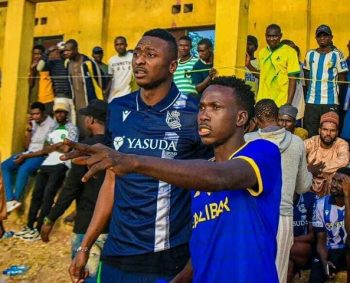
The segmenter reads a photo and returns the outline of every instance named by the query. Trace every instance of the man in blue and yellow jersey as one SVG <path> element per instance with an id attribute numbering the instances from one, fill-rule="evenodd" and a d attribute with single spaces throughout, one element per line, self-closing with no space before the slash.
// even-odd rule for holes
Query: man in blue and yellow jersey
<path id="1" fill-rule="evenodd" d="M 260 77 L 259 88 L 257 96 L 257 101 L 267 98 L 274 100 L 278 107 L 285 104 L 291 104 L 292 103 L 296 87 L 296 81 L 295 77 L 300 73 L 300 67 L 296 51 L 288 45 L 280 43 L 282 35 L 280 26 L 272 24 L 267 27 L 265 37 L 268 46 L 264 48 L 260 51 L 258 56 L 260 69 Z"/>
<path id="2" fill-rule="evenodd" d="M 243 80 L 232 77 L 218 77 L 212 81 L 201 97 L 199 113 L 197 117 L 199 134 L 204 144 L 214 146 L 215 156 L 210 160 L 179 160 L 130 154 L 126 151 L 119 152 L 104 146 L 86 146 L 73 143 L 68 143 L 84 155 L 90 155 L 79 160 L 85 164 L 89 164 L 90 169 L 82 180 L 86 181 L 99 171 L 107 169 L 107 173 L 118 176 L 118 182 L 122 179 L 137 174 L 146 175 L 183 189 L 192 190 L 192 219 L 191 260 L 183 271 L 174 278 L 175 282 L 189 282 L 193 276 L 193 282 L 233 282 L 237 283 L 262 282 L 274 283 L 278 281 L 275 262 L 276 252 L 276 242 L 281 194 L 281 157 L 277 146 L 267 140 L 257 140 L 245 144 L 243 136 L 245 126 L 253 115 L 254 109 L 254 95 L 249 86 L 245 85 Z M 118 282 L 108 277 L 103 277 L 101 282 Z"/>

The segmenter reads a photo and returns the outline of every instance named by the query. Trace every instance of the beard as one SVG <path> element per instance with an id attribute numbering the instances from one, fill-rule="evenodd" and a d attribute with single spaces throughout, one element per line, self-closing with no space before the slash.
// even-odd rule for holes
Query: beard
<path id="1" fill-rule="evenodd" d="M 326 137 L 320 136 L 321 141 L 326 145 L 329 146 L 333 144 L 336 139 L 337 138 L 326 138 L 328 139 L 324 138 Z"/>

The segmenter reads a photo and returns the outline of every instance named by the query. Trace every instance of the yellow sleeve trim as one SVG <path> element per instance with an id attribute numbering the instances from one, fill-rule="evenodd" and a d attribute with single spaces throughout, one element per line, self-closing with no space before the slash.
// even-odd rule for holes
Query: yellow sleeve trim
<path id="1" fill-rule="evenodd" d="M 247 188 L 248 192 L 253 196 L 259 196 L 263 191 L 263 184 L 261 176 L 260 170 L 255 161 L 251 158 L 244 156 L 239 156 L 232 159 L 240 159 L 244 160 L 250 164 L 254 171 L 256 175 L 258 183 L 258 191 L 256 191 L 250 188 Z"/>

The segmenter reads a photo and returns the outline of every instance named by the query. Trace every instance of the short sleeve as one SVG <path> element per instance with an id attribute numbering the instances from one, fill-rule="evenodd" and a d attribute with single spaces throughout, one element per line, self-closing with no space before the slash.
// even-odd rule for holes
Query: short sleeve
<path id="1" fill-rule="evenodd" d="M 108 63 L 108 73 L 109 75 L 113 75 L 112 62 L 112 58 L 111 58 Z"/>
<path id="2" fill-rule="evenodd" d="M 280 191 L 282 186 L 281 156 L 278 147 L 270 141 L 260 139 L 248 143 L 245 148 L 241 151 L 239 155 L 234 157 L 236 159 L 241 159 L 247 162 L 251 166 L 254 171 L 256 175 L 257 181 L 257 185 L 253 188 L 249 188 L 247 189 L 252 196 L 258 196 L 264 192 L 269 192 L 276 189 L 276 185 Z"/>
<path id="3" fill-rule="evenodd" d="M 288 74 L 299 74 L 301 70 L 297 54 L 294 50 L 292 50 L 289 52 L 290 54 L 288 58 L 288 62 L 287 69 Z"/>
<path id="4" fill-rule="evenodd" d="M 337 59 L 336 60 L 336 66 L 338 73 L 347 72 L 348 70 L 347 62 L 346 61 L 342 53 L 340 52 L 336 52 Z"/>
<path id="5" fill-rule="evenodd" d="M 310 52 L 306 52 L 308 53 L 306 54 L 303 67 L 304 69 L 309 71 L 310 69 Z"/>
<path id="6" fill-rule="evenodd" d="M 192 84 L 196 86 L 196 85 L 200 84 L 203 80 L 203 77 L 202 72 L 192 72 L 191 74 Z M 199 70 L 201 69 L 199 63 L 198 65 L 198 60 L 193 67 L 193 70 Z"/>

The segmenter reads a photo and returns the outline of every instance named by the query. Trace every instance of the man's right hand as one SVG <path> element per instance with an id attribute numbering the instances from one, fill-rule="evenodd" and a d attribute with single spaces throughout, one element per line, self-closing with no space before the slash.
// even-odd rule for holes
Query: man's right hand
<path id="1" fill-rule="evenodd" d="M 308 170 L 311 174 L 312 172 L 313 177 L 318 177 L 322 172 L 322 171 L 325 167 L 325 163 L 321 161 L 319 163 L 315 163 L 315 160 L 313 160 L 308 166 Z"/>
<path id="2" fill-rule="evenodd" d="M 73 259 L 71 264 L 69 268 L 69 272 L 72 282 L 77 283 L 81 283 L 88 277 L 89 273 L 87 269 L 85 268 L 89 258 L 89 254 L 90 253 L 81 251 L 82 252 L 77 252 L 75 258 Z"/>

